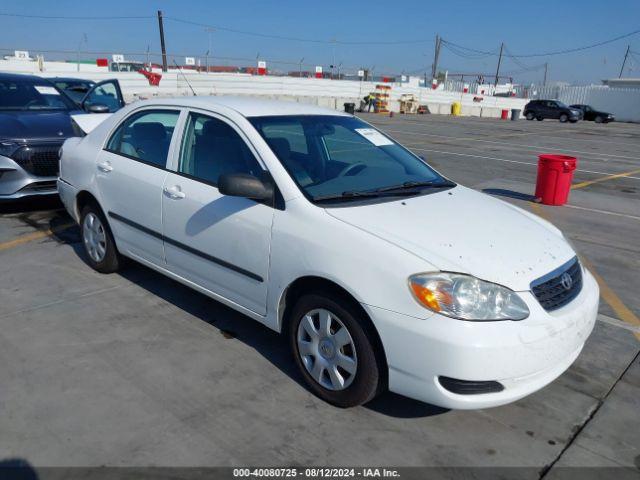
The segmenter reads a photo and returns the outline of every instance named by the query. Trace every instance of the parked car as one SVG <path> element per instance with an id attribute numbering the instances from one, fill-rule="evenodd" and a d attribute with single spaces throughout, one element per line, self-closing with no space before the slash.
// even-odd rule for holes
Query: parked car
<path id="1" fill-rule="evenodd" d="M 213 298 L 287 336 L 295 362 L 310 389 L 321 398 L 342 408 L 365 403 L 387 388 L 402 395 L 449 408 L 482 408 L 511 402 L 542 388 L 566 370 L 579 354 L 594 325 L 598 307 L 599 288 L 559 230 L 546 221 L 512 205 L 452 182 L 385 134 L 352 115 L 303 104 L 231 97 L 188 97 L 139 101 L 113 114 L 83 138 L 68 139 L 62 148 L 59 192 L 67 211 L 80 225 L 87 264 L 102 273 L 116 272 L 126 256 Z"/>
<path id="2" fill-rule="evenodd" d="M 572 105 L 571 104 L 570 108 L 578 109 L 583 112 L 583 119 L 589 121 L 594 121 L 597 123 L 607 123 L 615 121 L 615 116 L 610 113 L 596 110 L 591 107 L 592 106 L 580 104 Z"/>
<path id="3" fill-rule="evenodd" d="M 58 174 L 58 151 L 66 138 L 83 134 L 71 117 L 75 114 L 82 114 L 80 107 L 63 92 L 47 79 L 29 75 L 0 73 L 0 202 L 14 200 L 32 196 L 57 195 L 56 181 Z M 114 111 L 124 104 L 117 80 L 109 80 L 95 85 L 85 96 L 81 107 L 88 112 L 103 112 Z M 110 107 L 103 103 L 108 93 L 112 95 L 107 98 L 113 100 Z"/>
<path id="4" fill-rule="evenodd" d="M 560 101 L 554 100 L 533 100 L 528 103 L 525 106 L 523 114 L 527 120 L 531 120 L 535 119 L 541 121 L 544 119 L 557 119 L 561 122 L 564 123 L 568 121 L 574 123 L 582 118 L 582 110 L 575 108 L 570 108 Z"/>
<path id="5" fill-rule="evenodd" d="M 90 80 L 62 77 L 48 78 L 56 87 L 65 93 L 80 107 L 82 101 L 86 95 L 96 83 Z"/>

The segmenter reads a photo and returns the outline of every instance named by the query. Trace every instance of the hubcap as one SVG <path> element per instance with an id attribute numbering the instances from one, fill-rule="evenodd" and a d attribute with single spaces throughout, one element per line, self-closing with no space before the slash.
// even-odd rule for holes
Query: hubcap
<path id="1" fill-rule="evenodd" d="M 304 315 L 299 322 L 297 333 L 297 339 L 298 353 L 306 370 L 316 382 L 325 388 L 336 391 L 345 389 L 353 382 L 357 369 L 357 359 L 354 341 L 343 322 L 336 315 L 325 309 L 315 309 Z"/>
<path id="2" fill-rule="evenodd" d="M 85 216 L 83 224 L 83 242 L 87 253 L 91 258 L 93 260 L 98 263 L 104 259 L 106 252 L 106 237 L 104 228 L 99 218 L 95 213 L 91 212 Z"/>

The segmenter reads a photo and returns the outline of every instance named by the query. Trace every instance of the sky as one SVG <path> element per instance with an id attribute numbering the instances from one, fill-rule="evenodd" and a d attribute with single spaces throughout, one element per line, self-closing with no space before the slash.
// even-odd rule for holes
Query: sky
<path id="1" fill-rule="evenodd" d="M 167 52 L 176 54 L 178 64 L 186 56 L 199 57 L 204 64 L 207 49 L 213 57 L 209 64 L 249 65 L 258 58 L 268 61 L 267 67 L 285 71 L 298 70 L 301 61 L 307 71 L 317 65 L 341 64 L 342 72 L 354 72 L 360 67 L 374 69 L 375 74 L 392 73 L 423 74 L 431 69 L 436 33 L 447 41 L 467 48 L 494 53 L 490 55 L 443 46 L 438 69 L 456 73 L 495 73 L 500 45 L 503 41 L 510 55 L 536 54 L 584 46 L 609 39 L 640 29 L 640 1 L 542 0 L 531 2 L 405 0 L 401 2 L 341 0 L 304 1 L 134 0 L 85 1 L 3 0 L 0 4 L 0 13 L 9 14 L 64 17 L 57 19 L 0 16 L 0 50 L 4 55 L 17 49 L 43 53 L 45 57 L 75 59 L 77 50 L 102 54 L 81 53 L 82 58 L 109 56 L 114 53 L 161 52 L 156 11 L 163 11 Z M 618 76 L 627 45 L 637 53 L 628 60 L 625 76 L 640 77 L 640 33 L 600 47 L 563 55 L 520 58 L 503 57 L 501 71 L 524 83 L 542 81 L 543 65 L 548 62 L 548 80 L 581 84 L 600 83 L 601 79 Z M 96 20 L 68 17 L 101 17 Z M 104 18 L 117 16 L 146 18 Z"/>

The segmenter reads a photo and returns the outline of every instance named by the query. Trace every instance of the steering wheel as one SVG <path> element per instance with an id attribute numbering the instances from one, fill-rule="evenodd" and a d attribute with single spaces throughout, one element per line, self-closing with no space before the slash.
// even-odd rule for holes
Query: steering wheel
<path id="1" fill-rule="evenodd" d="M 358 162 L 347 166 L 341 170 L 337 176 L 338 177 L 346 176 L 347 175 L 355 171 L 356 170 L 360 171 L 367 167 L 367 165 L 361 162 Z"/>

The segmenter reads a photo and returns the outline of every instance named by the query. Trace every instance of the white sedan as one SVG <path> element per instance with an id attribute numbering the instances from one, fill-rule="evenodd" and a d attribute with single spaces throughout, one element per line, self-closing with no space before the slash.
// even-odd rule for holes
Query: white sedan
<path id="1" fill-rule="evenodd" d="M 385 389 L 443 407 L 467 409 L 501 405 L 522 398 L 550 383 L 573 363 L 591 332 L 597 315 L 599 292 L 596 282 L 558 229 L 530 213 L 452 182 L 389 137 L 354 116 L 302 104 L 227 97 L 193 97 L 135 102 L 112 115 L 85 137 L 66 140 L 61 153 L 59 193 L 69 213 L 79 222 L 88 263 L 99 272 L 116 272 L 127 256 L 227 305 L 287 336 L 301 374 L 315 394 L 336 406 L 349 407 L 368 402 Z"/>

